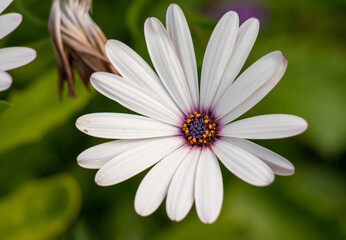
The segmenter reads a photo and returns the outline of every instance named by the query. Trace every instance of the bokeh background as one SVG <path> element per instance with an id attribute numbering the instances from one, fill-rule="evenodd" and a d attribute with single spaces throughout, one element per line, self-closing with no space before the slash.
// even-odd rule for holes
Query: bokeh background
<path id="1" fill-rule="evenodd" d="M 288 158 L 296 167 L 296 174 L 290 177 L 278 177 L 270 187 L 260 188 L 245 184 L 222 167 L 224 184 L 224 201 L 221 213 L 217 221 L 211 225 L 201 224 L 193 208 L 185 220 L 179 223 L 170 222 L 163 206 L 151 216 L 143 218 L 135 213 L 133 205 L 136 190 L 145 172 L 123 183 L 109 187 L 99 187 L 94 182 L 95 170 L 83 169 L 77 165 L 76 158 L 84 149 L 106 141 L 88 136 L 78 131 L 74 125 L 76 118 L 86 113 L 99 112 L 126 112 L 126 109 L 93 90 L 87 92 L 80 80 L 76 81 L 76 98 L 72 99 L 65 95 L 62 101 L 58 100 L 57 81 L 57 72 L 47 26 L 51 0 L 16 0 L 5 12 L 20 12 L 25 19 L 18 29 L 0 42 L 0 46 L 30 46 L 38 51 L 37 59 L 27 66 L 11 71 L 14 81 L 12 88 L 0 94 L 0 99 L 7 101 L 11 105 L 1 104 L 0 112 L 0 240 L 41 239 L 75 240 L 112 239 L 239 239 L 243 240 L 346 239 L 346 45 L 346 2 L 342 0 L 274 0 L 252 1 L 192 0 L 176 1 L 184 11 L 192 32 L 199 69 L 208 39 L 218 19 L 228 10 L 237 10 L 242 21 L 250 17 L 260 18 L 261 28 L 257 41 L 246 64 L 245 68 L 262 56 L 274 50 L 282 50 L 288 59 L 288 69 L 281 81 L 264 100 L 246 114 L 246 116 L 271 113 L 288 113 L 304 117 L 310 126 L 304 134 L 290 139 L 259 141 L 263 145 Z M 149 61 L 144 39 L 143 26 L 146 17 L 155 16 L 164 21 L 165 13 L 170 1 L 140 0 L 94 0 L 92 17 L 108 38 L 118 39 L 128 44 Z"/>

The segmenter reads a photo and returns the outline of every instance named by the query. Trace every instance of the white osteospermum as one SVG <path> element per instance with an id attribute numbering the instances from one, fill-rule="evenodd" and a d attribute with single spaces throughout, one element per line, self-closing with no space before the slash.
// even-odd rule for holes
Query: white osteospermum
<path id="1" fill-rule="evenodd" d="M 198 88 L 198 76 L 193 45 L 189 29 L 183 13 L 177 5 L 173 4 L 167 10 L 166 29 L 157 18 L 149 18 L 145 23 L 145 37 L 150 56 L 156 71 L 156 74 L 144 60 L 125 44 L 115 40 L 109 40 L 106 45 L 107 56 L 122 76 L 101 72 L 94 73 L 91 78 L 92 85 L 101 93 L 143 116 L 118 113 L 97 113 L 85 115 L 79 118 L 76 123 L 78 129 L 92 136 L 111 139 L 120 139 L 95 146 L 86 150 L 77 157 L 79 165 L 86 168 L 98 169 L 95 180 L 101 186 L 113 185 L 128 179 L 155 164 L 145 177 L 139 187 L 135 199 L 135 208 L 138 214 L 146 216 L 154 212 L 166 197 L 166 208 L 169 218 L 175 221 L 180 221 L 187 215 L 194 201 L 199 218 L 205 223 L 213 223 L 220 213 L 223 197 L 223 187 L 221 171 L 217 158 L 236 176 L 253 185 L 265 186 L 273 182 L 275 175 L 290 175 L 294 173 L 294 167 L 289 161 L 273 152 L 245 139 L 258 139 L 281 138 L 297 135 L 307 128 L 307 122 L 300 117 L 283 114 L 264 115 L 231 122 L 255 105 L 275 86 L 286 70 L 287 61 L 280 51 L 273 52 L 261 58 L 236 78 L 245 62 L 258 34 L 259 24 L 257 19 L 249 19 L 239 27 L 238 14 L 232 11 L 225 14 L 215 27 L 207 47 L 202 67 L 200 92 Z"/>
<path id="2" fill-rule="evenodd" d="M 34 60 L 36 56 L 36 52 L 33 49 L 24 47 L 9 47 L 0 49 L 0 91 L 6 90 L 10 87 L 12 83 L 12 79 L 10 75 L 6 71 L 25 65 Z M 22 20 L 22 15 L 15 13 L 9 13 L 0 15 L 0 40 L 6 36 L 17 28 L 20 24 Z M 0 0 L 0 14 L 8 7 L 13 0 Z"/>

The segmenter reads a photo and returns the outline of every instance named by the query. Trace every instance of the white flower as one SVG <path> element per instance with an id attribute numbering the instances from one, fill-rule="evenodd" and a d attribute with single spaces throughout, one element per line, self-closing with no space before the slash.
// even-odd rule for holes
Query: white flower
<path id="1" fill-rule="evenodd" d="M 213 223 L 220 213 L 223 197 L 223 189 L 222 176 L 217 158 L 236 176 L 253 185 L 265 186 L 273 182 L 275 175 L 290 175 L 294 173 L 294 167 L 289 161 L 273 152 L 245 139 L 261 139 L 282 138 L 296 135 L 304 131 L 307 127 L 306 121 L 296 116 L 281 114 L 264 115 L 231 122 L 251 108 L 258 102 L 275 86 L 286 70 L 287 61 L 280 51 L 273 52 L 261 58 L 234 80 L 239 73 L 257 37 L 259 26 L 258 20 L 251 18 L 240 26 L 237 13 L 231 11 L 225 14 L 218 23 L 213 32 L 207 47 L 202 68 L 200 93 L 198 89 L 198 78 L 194 50 L 190 33 L 186 20 L 180 8 L 174 4 L 168 8 L 166 21 L 167 31 L 157 18 L 149 18 L 145 23 L 145 37 L 150 56 L 157 73 L 157 75 L 143 59 L 127 46 L 118 41 L 110 40 L 106 43 L 106 51 L 111 62 L 123 77 L 101 72 L 94 73 L 91 78 L 92 85 L 101 93 L 143 116 L 118 113 L 97 113 L 85 115 L 79 118 L 76 123 L 78 129 L 92 136 L 111 139 L 120 139 L 95 146 L 85 151 L 78 156 L 79 165 L 86 168 L 98 169 L 95 180 L 100 186 L 107 186 L 119 183 L 156 164 L 145 177 L 139 187 L 135 199 L 135 208 L 138 214 L 146 216 L 154 212 L 166 196 L 166 208 L 169 218 L 175 221 L 180 221 L 186 216 L 195 201 L 198 217 L 205 223 Z"/>
<path id="2" fill-rule="evenodd" d="M 0 92 L 6 90 L 10 87 L 12 83 L 12 79 L 10 75 L 6 71 L 25 65 L 34 60 L 36 56 L 36 52 L 32 49 L 24 47 L 9 47 L 0 49 Z M 17 13 L 9 13 L 0 15 L 0 39 L 4 38 L 6 36 L 17 28 L 20 24 L 22 20 L 22 16 Z M 0 14 L 4 11 L 13 0 L 0 0 Z"/>

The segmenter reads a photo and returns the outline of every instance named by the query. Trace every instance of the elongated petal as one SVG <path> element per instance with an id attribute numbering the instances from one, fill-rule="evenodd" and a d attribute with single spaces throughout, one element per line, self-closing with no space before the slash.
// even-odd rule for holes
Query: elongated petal
<path id="1" fill-rule="evenodd" d="M 222 176 L 219 164 L 217 159 L 213 151 L 205 147 L 201 153 L 197 169 L 196 177 L 195 190 L 195 201 L 197 213 L 202 222 L 210 224 L 214 222 L 217 218 L 221 210 L 222 203 L 223 199 L 223 189 Z"/>
<path id="2" fill-rule="evenodd" d="M 100 144 L 87 149 L 80 154 L 77 158 L 78 164 L 82 167 L 90 169 L 98 169 L 100 168 L 109 161 L 118 155 L 122 153 L 145 144 L 157 140 L 153 138 L 154 139 L 148 139 L 120 140 L 112 141 Z"/>
<path id="3" fill-rule="evenodd" d="M 7 48 L 4 48 L 0 49 L 0 71 L 5 71 L 20 67 L 29 63 L 35 59 L 36 55 L 36 51 L 30 48 L 22 47 L 11 47 Z"/>
<path id="4" fill-rule="evenodd" d="M 259 28 L 259 22 L 256 18 L 251 18 L 246 21 L 240 26 L 236 42 L 232 54 L 223 74 L 212 104 L 213 108 L 219 101 L 224 94 L 230 87 L 242 68 L 254 44 L 258 34 Z"/>
<path id="5" fill-rule="evenodd" d="M 184 14 L 180 8 L 177 4 L 171 4 L 167 11 L 166 18 L 166 22 L 167 30 L 172 40 L 176 50 L 177 54 L 182 66 L 193 102 L 193 106 L 198 106 L 199 101 L 198 80 L 197 67 L 195 53 L 192 40 L 191 34 Z"/>
<path id="6" fill-rule="evenodd" d="M 4 72 L 0 71 L 0 92 L 3 91 L 7 90 L 12 84 L 12 77 L 6 72 Z"/>
<path id="7" fill-rule="evenodd" d="M 8 13 L 10 14 L 1 15 L 0 18 L 0 39 L 1 39 L 6 36 L 14 30 L 19 26 L 22 20 L 22 15 L 17 13 Z"/>
<path id="8" fill-rule="evenodd" d="M 250 109 L 255 105 L 270 92 L 273 87 L 278 83 L 284 74 L 286 70 L 287 66 L 287 61 L 288 60 L 284 59 L 280 66 L 271 78 L 264 84 L 260 87 L 252 94 L 245 100 L 227 114 L 223 117 L 220 120 L 220 125 L 223 125 L 232 121 L 240 116 L 246 112 Z"/>
<path id="9" fill-rule="evenodd" d="M 192 111 L 192 101 L 188 86 L 185 77 L 183 69 L 177 55 L 173 44 L 166 30 L 159 20 L 155 18 L 148 18 L 145 23 L 145 35 L 148 51 L 154 66 L 161 80 L 170 94 L 177 104 L 183 111 L 186 115 Z"/>
<path id="10" fill-rule="evenodd" d="M 181 221 L 187 215 L 191 208 L 193 204 L 194 198 L 194 190 L 196 171 L 200 154 L 200 150 L 195 148 L 191 150 L 189 154 L 180 165 L 173 178 L 169 187 L 166 202 L 166 210 L 169 218 L 173 221 Z"/>
<path id="11" fill-rule="evenodd" d="M 229 143 L 222 140 L 218 140 L 212 147 L 217 156 L 224 165 L 228 169 L 239 178 L 248 183 L 257 186 L 264 186 L 268 185 L 272 183 L 274 179 L 274 175 L 272 170 L 261 160 L 255 156 L 244 150 L 234 145 Z"/>
<path id="12" fill-rule="evenodd" d="M 218 85 L 233 51 L 239 28 L 239 19 L 237 13 L 230 11 L 223 16 L 218 23 L 215 28 L 212 34 L 208 43 L 206 51 L 204 56 L 201 75 L 201 82 L 200 105 L 201 109 L 208 109 L 210 106 L 215 95 Z"/>
<path id="13" fill-rule="evenodd" d="M 147 216 L 153 213 L 160 205 L 167 194 L 168 188 L 173 176 L 181 162 L 184 160 L 190 151 L 189 147 L 185 145 L 179 148 L 167 156 L 153 167 L 144 178 L 141 183 L 137 191 L 135 199 L 135 208 L 137 213 L 142 216 Z"/>
<path id="14" fill-rule="evenodd" d="M 97 73 L 92 74 L 90 81 L 95 88 L 97 90 L 105 96 L 118 102 L 128 108 L 136 112 L 161 121 L 174 125 L 179 125 L 181 121 L 179 117 L 171 111 L 165 103 L 166 102 L 159 102 L 148 95 L 142 89 L 138 89 L 132 82 L 119 76 L 113 74 L 100 72 L 95 72 Z"/>
<path id="15" fill-rule="evenodd" d="M 146 89 L 145 92 L 150 92 L 153 97 L 157 100 L 166 102 L 169 106 L 171 110 L 178 114 L 181 114 L 181 111 L 169 94 L 156 74 L 146 62 L 134 51 L 129 47 L 123 43 L 119 41 L 115 40 L 108 40 L 105 47 L 108 57 L 115 68 L 124 78 L 133 80 L 140 86 Z"/>
<path id="16" fill-rule="evenodd" d="M 130 114 L 114 113 L 94 113 L 85 115 L 77 119 L 76 125 L 79 130 L 89 135 L 96 137 L 114 139 L 134 139 L 147 138 L 169 136 L 179 135 L 181 133 L 177 127 L 146 117 L 135 115 Z"/>
<path id="17" fill-rule="evenodd" d="M 284 138 L 297 135 L 305 131 L 307 127 L 307 122 L 303 119 L 297 116 L 285 114 L 268 114 L 244 119 L 234 122 L 224 126 L 220 132 L 221 136 L 233 137 L 251 139 L 267 139 Z"/>
<path id="18" fill-rule="evenodd" d="M 106 163 L 97 173 L 95 177 L 95 180 L 98 185 L 105 186 L 113 185 L 121 182 L 126 180 L 143 171 L 165 157 L 183 144 L 183 141 L 181 137 L 166 137 L 162 138 L 158 138 L 156 141 L 152 141 L 127 151 L 117 156 Z"/>
<path id="19" fill-rule="evenodd" d="M 220 119 L 244 101 L 250 96 L 258 89 L 266 83 L 277 71 L 280 67 L 283 62 L 286 61 L 284 57 L 280 51 L 276 51 L 266 55 L 257 61 L 253 64 L 246 70 L 242 73 L 232 85 L 230 89 L 225 93 L 215 108 L 214 113 L 218 120 Z"/>
<path id="20" fill-rule="evenodd" d="M 245 150 L 258 157 L 262 160 L 272 169 L 275 174 L 284 176 L 288 176 L 294 174 L 295 170 L 295 169 L 292 163 L 283 157 L 270 150 L 263 147 L 250 141 L 244 139 L 236 138 L 223 138 L 223 140 L 235 145 Z"/>
<path id="21" fill-rule="evenodd" d="M 0 14 L 11 4 L 13 0 L 1 0 L 0 3 Z"/>

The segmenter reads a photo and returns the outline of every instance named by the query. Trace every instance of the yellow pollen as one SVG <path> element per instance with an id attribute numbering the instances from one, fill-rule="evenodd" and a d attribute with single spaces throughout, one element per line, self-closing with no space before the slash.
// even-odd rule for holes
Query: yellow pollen
<path id="1" fill-rule="evenodd" d="M 185 120 L 181 129 L 182 133 L 186 138 L 191 147 L 198 147 L 201 149 L 204 147 L 208 147 L 210 148 L 216 138 L 217 131 L 216 130 L 216 123 L 208 115 L 196 112 L 190 113 Z"/>

